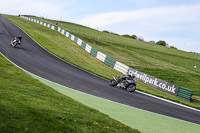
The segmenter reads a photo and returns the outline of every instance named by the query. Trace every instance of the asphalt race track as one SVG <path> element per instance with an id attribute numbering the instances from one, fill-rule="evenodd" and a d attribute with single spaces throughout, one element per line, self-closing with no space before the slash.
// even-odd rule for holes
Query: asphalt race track
<path id="1" fill-rule="evenodd" d="M 153 112 L 168 116 L 187 121 L 195 123 L 200 124 L 200 112 L 177 105 L 160 100 L 149 96 L 144 95 L 138 92 L 131 93 L 114 87 L 110 87 L 107 80 L 101 78 L 91 74 L 57 58 L 42 48 L 20 29 L 11 22 L 6 18 L 0 15 L 0 52 L 4 55 L 10 60 L 19 66 L 32 73 L 49 80 L 68 87 L 93 95 L 116 102 Z M 15 48 L 11 47 L 9 44 L 14 37 L 22 34 L 22 42 L 21 47 Z"/>

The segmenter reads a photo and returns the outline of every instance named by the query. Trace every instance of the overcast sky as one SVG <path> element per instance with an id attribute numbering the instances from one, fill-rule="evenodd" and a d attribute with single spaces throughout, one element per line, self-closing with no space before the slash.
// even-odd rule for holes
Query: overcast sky
<path id="1" fill-rule="evenodd" d="M 101 30 L 106 30 L 120 34 L 124 34 L 135 35 L 142 37 L 146 41 L 156 41 L 163 40 L 167 42 L 170 46 L 174 46 L 181 50 L 188 51 L 196 52 L 200 53 L 200 0 L 109 0 L 111 1 L 105 0 L 48 0 L 6 0 L 0 2 L 0 13 L 13 15 L 24 14 L 40 16 L 51 19 L 55 19 L 67 21 L 81 24 L 95 29 Z"/>

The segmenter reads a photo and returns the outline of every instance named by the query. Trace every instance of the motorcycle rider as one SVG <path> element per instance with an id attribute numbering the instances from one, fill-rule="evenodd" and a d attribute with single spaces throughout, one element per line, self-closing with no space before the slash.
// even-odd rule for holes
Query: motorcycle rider
<path id="1" fill-rule="evenodd" d="M 125 89 L 128 85 L 129 84 L 125 81 L 130 80 L 132 80 L 136 77 L 133 75 L 127 74 L 127 75 L 122 77 L 121 79 L 121 83 Z"/>
<path id="2" fill-rule="evenodd" d="M 113 77 L 113 79 L 109 81 L 109 85 L 114 87 L 116 86 L 126 90 L 130 92 L 132 92 L 136 90 L 136 80 L 134 78 L 136 77 L 133 75 L 127 74 L 127 75 L 120 78 L 120 76 Z"/>
<path id="3" fill-rule="evenodd" d="M 16 37 L 15 37 L 12 42 L 11 44 L 14 48 L 18 43 L 20 45 L 21 44 L 22 36 L 20 35 Z"/>

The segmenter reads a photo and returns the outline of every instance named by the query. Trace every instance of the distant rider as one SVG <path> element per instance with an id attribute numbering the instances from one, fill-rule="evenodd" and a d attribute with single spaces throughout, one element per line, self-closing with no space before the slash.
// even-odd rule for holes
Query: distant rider
<path id="1" fill-rule="evenodd" d="M 20 45 L 21 44 L 22 36 L 21 35 L 19 36 L 14 38 L 11 45 L 14 47 L 18 44 Z"/>

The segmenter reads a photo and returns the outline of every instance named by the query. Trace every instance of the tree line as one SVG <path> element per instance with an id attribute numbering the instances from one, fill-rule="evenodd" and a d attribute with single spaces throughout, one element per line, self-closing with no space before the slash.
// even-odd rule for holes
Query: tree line
<path id="1" fill-rule="evenodd" d="M 133 39 L 141 41 L 144 41 L 145 42 L 143 38 L 135 35 L 127 35 L 129 34 L 120 35 L 116 33 L 111 32 L 104 30 L 103 32 L 112 34 L 124 37 Z M 148 41 L 149 43 L 163 46 L 172 48 L 177 49 L 177 48 L 173 46 L 168 46 L 170 45 L 165 42 L 166 41 L 161 40 L 157 42 L 153 41 Z"/>

